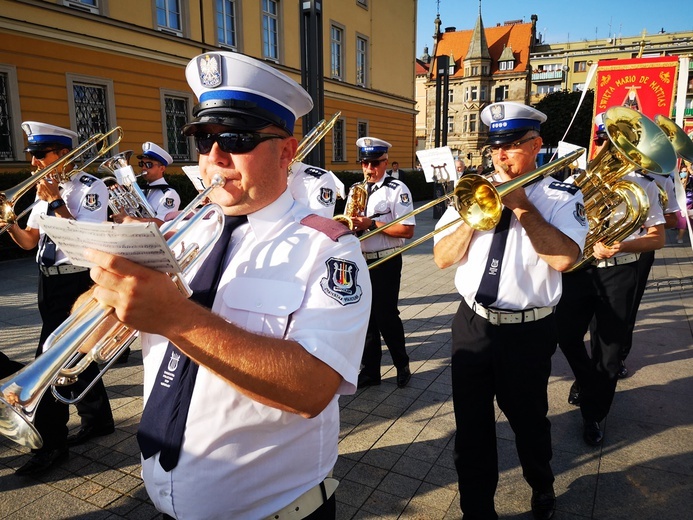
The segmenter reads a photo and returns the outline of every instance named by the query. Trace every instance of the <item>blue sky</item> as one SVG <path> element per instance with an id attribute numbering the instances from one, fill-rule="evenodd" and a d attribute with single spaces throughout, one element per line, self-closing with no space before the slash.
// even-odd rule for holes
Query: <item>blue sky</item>
<path id="1" fill-rule="evenodd" d="M 531 2 L 522 2 L 514 0 L 482 0 L 481 8 L 484 27 L 491 27 L 508 20 L 522 20 L 529 24 L 532 13 L 538 16 L 537 29 L 548 43 L 602 39 L 611 37 L 641 35 L 644 28 L 648 34 L 659 32 L 663 27 L 666 32 L 693 31 L 693 3 L 689 0 L 662 0 L 658 1 L 632 0 L 577 0 L 571 3 L 564 0 L 535 0 Z M 479 10 L 479 0 L 440 0 L 440 13 L 442 28 L 454 26 L 458 30 L 473 29 Z M 432 52 L 432 38 L 438 2 L 434 0 L 418 0 L 416 55 L 420 56 L 426 44 Z"/>

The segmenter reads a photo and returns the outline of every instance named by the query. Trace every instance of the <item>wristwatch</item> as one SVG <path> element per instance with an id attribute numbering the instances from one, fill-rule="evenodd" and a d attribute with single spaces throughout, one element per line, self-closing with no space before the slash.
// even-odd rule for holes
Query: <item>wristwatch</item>
<path id="1" fill-rule="evenodd" d="M 370 226 L 368 227 L 368 231 L 373 231 L 377 229 L 376 221 L 374 220 L 372 220 L 372 222 Z"/>
<path id="2" fill-rule="evenodd" d="M 65 205 L 65 201 L 61 198 L 62 199 L 57 199 L 49 203 L 48 206 L 50 209 L 55 210 Z"/>

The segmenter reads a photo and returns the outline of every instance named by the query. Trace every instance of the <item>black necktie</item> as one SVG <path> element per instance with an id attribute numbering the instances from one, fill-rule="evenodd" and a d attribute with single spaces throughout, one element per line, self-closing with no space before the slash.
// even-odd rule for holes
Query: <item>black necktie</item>
<path id="1" fill-rule="evenodd" d="M 499 222 L 495 229 L 488 257 L 486 268 L 484 272 L 475 298 L 476 302 L 486 307 L 490 306 L 497 300 L 502 261 L 507 240 L 510 221 L 513 212 L 508 208 L 504 208 Z"/>
<path id="2" fill-rule="evenodd" d="M 198 365 L 192 361 L 170 342 L 158 372 L 156 381 L 143 412 L 137 435 L 138 443 L 145 460 L 161 451 L 160 460 L 161 467 L 167 472 L 176 467 L 178 461 L 189 408 L 198 369 Z M 222 235 L 190 284 L 193 294 L 191 299 L 209 308 L 212 307 L 219 281 L 223 271 L 224 262 L 233 230 L 247 221 L 246 217 L 227 217 Z"/>
<path id="3" fill-rule="evenodd" d="M 42 238 L 41 255 L 40 260 L 41 264 L 47 267 L 53 266 L 55 262 L 56 258 L 56 245 L 53 241 L 45 232 Z M 55 216 L 55 210 L 49 206 L 46 215 L 49 216 Z"/>

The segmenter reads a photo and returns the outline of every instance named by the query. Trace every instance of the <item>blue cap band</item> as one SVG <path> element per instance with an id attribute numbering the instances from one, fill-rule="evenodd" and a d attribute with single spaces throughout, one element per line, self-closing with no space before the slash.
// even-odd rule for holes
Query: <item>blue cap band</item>
<path id="1" fill-rule="evenodd" d="M 372 146 L 370 147 L 361 147 L 360 150 L 362 154 L 365 154 L 377 152 L 381 154 L 389 152 L 388 151 L 388 147 L 378 146 Z"/>
<path id="2" fill-rule="evenodd" d="M 489 128 L 490 132 L 508 132 L 525 129 L 530 130 L 540 130 L 540 122 L 533 119 L 509 119 L 504 121 L 492 122 Z"/>
<path id="3" fill-rule="evenodd" d="M 147 151 L 142 154 L 143 156 L 152 158 L 158 161 L 164 165 L 164 166 L 168 166 L 168 162 L 162 157 L 156 153 L 151 151 Z"/>
<path id="4" fill-rule="evenodd" d="M 52 134 L 54 135 L 38 135 L 34 134 L 28 137 L 28 142 L 31 144 L 36 144 L 53 143 L 62 144 L 72 149 L 73 142 L 71 137 Z"/>
<path id="5" fill-rule="evenodd" d="M 283 106 L 270 100 L 265 97 L 250 93 L 232 90 L 211 90 L 200 94 L 199 99 L 200 103 L 220 99 L 229 99 L 255 103 L 259 107 L 277 116 L 277 118 L 284 121 L 286 125 L 277 125 L 280 126 L 285 126 L 290 133 L 293 133 L 295 122 L 295 117 L 293 113 Z"/>

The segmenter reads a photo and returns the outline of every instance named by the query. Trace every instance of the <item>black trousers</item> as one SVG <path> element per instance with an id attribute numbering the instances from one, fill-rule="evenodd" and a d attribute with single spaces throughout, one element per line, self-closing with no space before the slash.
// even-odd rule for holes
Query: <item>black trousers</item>
<path id="1" fill-rule="evenodd" d="M 550 463 L 552 456 L 550 422 L 547 417 L 548 409 L 547 387 L 551 369 L 551 358 L 556 348 L 556 333 L 553 315 L 535 322 L 496 326 L 476 314 L 462 301 L 452 323 L 452 375 L 454 411 L 457 431 L 455 439 L 454 456 L 460 494 L 460 503 L 465 520 L 486 520 L 498 518 L 494 507 L 494 496 L 498 481 L 498 459 L 496 441 L 494 398 L 507 418 L 516 438 L 516 446 L 525 479 L 532 488 L 541 492 L 552 489 L 554 478 Z"/>
<path id="2" fill-rule="evenodd" d="M 630 342 L 621 350 L 621 359 L 625 360 L 630 352 L 632 345 L 632 337 L 636 323 L 638 310 L 643 297 L 649 275 L 655 260 L 655 251 L 641 252 L 637 265 L 637 284 L 630 318 L 628 323 L 630 334 Z"/>
<path id="3" fill-rule="evenodd" d="M 362 360 L 363 367 L 362 373 L 374 379 L 380 379 L 380 369 L 382 354 L 381 334 L 392 357 L 394 366 L 398 368 L 403 368 L 409 364 L 409 358 L 406 350 L 403 324 L 399 314 L 398 303 L 401 277 L 402 261 L 401 255 L 396 255 L 373 269 L 369 270 L 372 286 L 372 304 Z"/>
<path id="4" fill-rule="evenodd" d="M 637 284 L 638 264 L 634 262 L 605 268 L 588 267 L 576 273 L 563 273 L 563 293 L 557 308 L 556 317 L 558 325 L 559 344 L 575 375 L 581 390 L 581 412 L 584 419 L 591 421 L 602 421 L 608 413 L 615 394 L 621 352 L 631 342 L 632 332 L 629 326 Z M 584 336 L 590 330 L 590 356 L 585 350 Z"/>
<path id="5" fill-rule="evenodd" d="M 36 357 L 41 354 L 45 340 L 69 316 L 71 308 L 77 298 L 91 286 L 89 271 L 50 276 L 39 273 L 38 292 L 38 305 L 43 323 Z M 44 443 L 41 450 L 49 450 L 65 446 L 68 431 L 67 424 L 69 418 L 69 410 L 67 406 L 57 401 L 49 389 L 42 398 L 36 410 L 34 425 L 42 436 Z M 113 424 L 112 412 L 104 384 L 100 379 L 95 385 L 76 406 L 82 425 L 93 425 L 97 426 Z M 78 395 L 95 378 L 99 370 L 96 363 L 91 363 L 79 377 L 77 383 L 62 390 L 63 395 L 70 397 Z"/>

